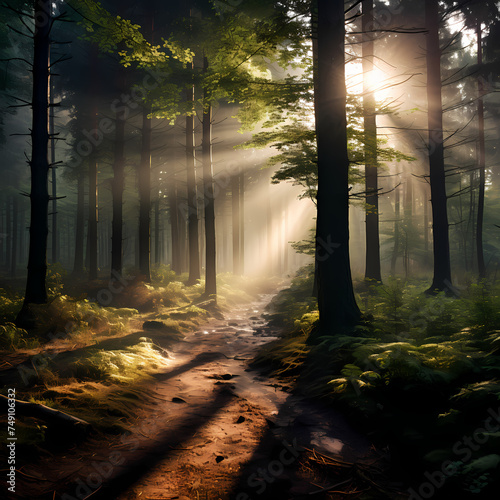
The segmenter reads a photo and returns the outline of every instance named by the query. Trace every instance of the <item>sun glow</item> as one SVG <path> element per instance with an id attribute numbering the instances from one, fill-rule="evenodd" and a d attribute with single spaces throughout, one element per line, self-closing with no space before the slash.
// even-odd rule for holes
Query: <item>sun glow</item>
<path id="1" fill-rule="evenodd" d="M 397 83 L 390 73 L 390 65 L 381 63 L 375 65 L 372 71 L 363 73 L 362 63 L 358 60 L 346 63 L 346 82 L 348 93 L 355 95 L 362 95 L 367 92 L 374 92 L 377 101 L 384 101 L 393 98 L 396 92 L 393 88 L 397 88 Z"/>

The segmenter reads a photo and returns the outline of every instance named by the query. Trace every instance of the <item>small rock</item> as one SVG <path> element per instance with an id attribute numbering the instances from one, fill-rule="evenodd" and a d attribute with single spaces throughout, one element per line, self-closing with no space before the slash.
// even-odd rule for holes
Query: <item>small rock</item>
<path id="1" fill-rule="evenodd" d="M 225 457 L 224 457 L 220 455 L 216 457 L 216 463 L 219 463 L 224 460 Z"/>
<path id="2" fill-rule="evenodd" d="M 234 322 L 230 322 L 229 321 L 228 326 L 238 326 L 238 323 Z"/>
<path id="3" fill-rule="evenodd" d="M 248 319 L 255 321 L 259 321 L 259 318 L 255 316 L 252 316 Z"/>
<path id="4" fill-rule="evenodd" d="M 240 415 L 236 422 L 238 424 L 242 423 L 246 420 L 245 417 L 241 416 Z"/>

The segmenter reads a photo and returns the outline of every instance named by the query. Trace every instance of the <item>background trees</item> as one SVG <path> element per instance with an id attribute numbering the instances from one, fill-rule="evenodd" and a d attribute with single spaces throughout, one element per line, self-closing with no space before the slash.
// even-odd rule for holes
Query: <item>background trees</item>
<path id="1" fill-rule="evenodd" d="M 60 79 L 54 82 L 53 97 L 61 102 L 53 127 L 65 141 L 56 142 L 56 157 L 64 162 L 48 188 L 61 198 L 46 230 L 53 232 L 45 247 L 66 268 L 94 279 L 129 272 L 149 280 L 152 267 L 168 263 L 179 276 L 188 271 L 188 283 L 195 284 L 205 270 L 207 293 L 214 294 L 216 269 L 238 273 L 264 270 L 284 274 L 308 258 L 294 253 L 288 242 L 305 240 L 314 223 L 314 210 L 328 214 L 317 221 L 324 244 L 341 245 L 331 256 L 337 267 L 328 271 L 322 286 L 330 314 L 337 292 L 351 304 L 340 308 L 350 318 L 360 317 L 350 289 L 349 262 L 355 275 L 379 281 L 386 275 L 426 275 L 433 268 L 432 290 L 445 290 L 452 281 L 464 282 L 467 272 L 488 277 L 496 264 L 499 242 L 491 207 L 496 203 L 495 178 L 496 97 L 488 92 L 496 86 L 497 57 L 492 36 L 498 11 L 495 3 L 466 2 L 462 7 L 427 2 L 426 18 L 409 2 L 351 2 L 344 5 L 346 56 L 338 68 L 345 67 L 345 109 L 336 108 L 326 94 L 339 92 L 322 65 L 327 83 L 323 88 L 319 74 L 319 23 L 311 28 L 310 1 L 268 2 L 246 0 L 235 9 L 201 1 L 185 6 L 152 2 L 149 7 L 101 3 L 72 1 L 61 7 L 73 21 L 72 28 L 60 28 L 61 39 L 70 38 L 72 43 L 53 51 L 75 56 L 60 66 Z M 2 193 L 1 225 L 6 235 L 0 245 L 4 271 L 19 276 L 28 251 L 24 199 L 13 194 L 26 188 L 27 172 L 6 168 L 12 176 L 9 190 Z M 8 106 L 11 93 L 31 99 L 14 46 L 5 34 L 3 99 Z M 26 130 L 27 109 L 20 108 L 14 116 L 12 108 L 2 116 L 9 133 Z M 337 121 L 329 123 L 323 150 L 317 142 L 326 105 Z M 424 65 L 417 48 L 427 40 L 429 48 Z M 347 294 L 329 286 L 332 281 L 344 284 Z M 314 241 L 294 246 L 310 252 Z M 3 147 L 14 158 L 14 148 L 7 142 Z M 478 106 L 468 105 L 473 91 Z M 10 21 L 18 23 L 16 14 L 9 10 Z M 339 120 L 345 114 L 345 136 Z M 321 186 L 329 194 L 321 200 Z M 339 154 L 345 141 L 346 153 Z"/>

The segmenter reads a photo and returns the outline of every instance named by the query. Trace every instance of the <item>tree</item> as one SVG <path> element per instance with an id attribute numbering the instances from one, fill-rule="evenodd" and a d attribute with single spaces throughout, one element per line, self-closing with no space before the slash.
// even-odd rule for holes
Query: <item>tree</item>
<path id="1" fill-rule="evenodd" d="M 139 208 L 139 268 L 141 274 L 148 283 L 151 280 L 150 271 L 151 209 L 151 140 L 152 128 L 151 119 L 149 116 L 150 108 L 144 104 L 143 109 L 142 142 L 141 145 L 141 156 L 138 175 L 140 207 Z"/>
<path id="2" fill-rule="evenodd" d="M 428 32 L 426 50 L 427 80 L 428 121 L 428 141 L 432 215 L 434 270 L 432 284 L 426 293 L 432 293 L 449 290 L 451 286 L 451 271 L 446 184 L 446 178 L 444 156 L 443 115 L 441 87 L 441 50 L 439 36 L 439 6 L 437 0 L 425 0 L 425 22 Z"/>
<path id="3" fill-rule="evenodd" d="M 317 70 L 315 76 L 315 107 L 318 166 L 317 222 L 316 231 L 316 268 L 319 315 L 319 329 L 309 340 L 313 342 L 323 335 L 334 335 L 353 328 L 362 317 L 354 295 L 351 275 L 349 249 L 349 161 L 347 145 L 346 96 L 345 71 L 345 33 L 344 2 L 340 0 L 317 0 Z"/>
<path id="4" fill-rule="evenodd" d="M 216 295 L 217 291 L 216 278 L 216 243 L 215 220 L 215 203 L 212 164 L 212 104 L 208 97 L 208 92 L 204 89 L 204 109 L 202 127 L 203 132 L 202 145 L 203 180 L 204 190 L 205 243 L 205 296 Z M 208 71 L 208 60 L 205 56 L 204 61 L 204 72 Z"/>
<path id="5" fill-rule="evenodd" d="M 366 234 L 366 257 L 365 280 L 381 281 L 379 222 L 379 202 L 377 161 L 377 130 L 375 97 L 374 90 L 370 81 L 370 76 L 374 68 L 374 41 L 372 32 L 374 28 L 373 0 L 363 0 L 362 7 L 362 29 L 363 33 L 362 58 L 364 90 L 363 95 L 364 143 L 365 158 L 366 222 L 365 230 Z"/>
<path id="6" fill-rule="evenodd" d="M 233 174 L 231 181 L 231 195 L 232 207 L 231 211 L 232 217 L 232 235 L 233 267 L 233 274 L 237 275 L 241 274 L 240 253 L 240 176 L 238 172 Z"/>
<path id="7" fill-rule="evenodd" d="M 485 202 L 486 168 L 485 131 L 484 100 L 485 89 L 483 71 L 483 42 L 481 25 L 483 21 L 487 24 L 498 18 L 499 11 L 496 2 L 489 0 L 468 0 L 470 1 L 460 6 L 465 17 L 467 27 L 475 31 L 477 52 L 477 64 L 480 73 L 477 79 L 477 91 L 478 95 L 477 104 L 478 126 L 478 155 L 477 153 L 479 176 L 479 186 L 476 227 L 476 249 L 478 269 L 479 278 L 486 278 L 486 267 L 484 258 L 483 237 L 484 206 Z"/>
<path id="8" fill-rule="evenodd" d="M 30 237 L 28 268 L 25 296 L 23 306 L 16 319 L 16 324 L 20 327 L 33 327 L 33 318 L 29 310 L 31 304 L 47 304 L 46 276 L 47 266 L 48 209 L 49 202 L 48 181 L 49 162 L 48 157 L 48 120 L 49 60 L 50 34 L 52 23 L 51 8 L 52 2 L 48 0 L 40 0 L 35 3 L 33 45 L 34 49 L 32 73 L 33 77 L 32 104 L 32 127 L 31 131 L 32 147 L 32 155 L 29 161 L 31 176 L 31 189 L 30 196 L 31 204 Z"/>
<path id="9" fill-rule="evenodd" d="M 194 128 L 194 118 L 193 114 L 186 113 L 186 163 L 187 185 L 188 223 L 189 266 L 189 273 L 188 284 L 192 285 L 196 283 L 200 278 L 199 230 L 198 223 L 198 213 L 197 186 L 195 164 L 196 160 L 195 155 Z M 193 111 L 194 113 L 195 91 L 194 84 L 187 89 L 186 93 L 187 101 L 192 104 Z"/>

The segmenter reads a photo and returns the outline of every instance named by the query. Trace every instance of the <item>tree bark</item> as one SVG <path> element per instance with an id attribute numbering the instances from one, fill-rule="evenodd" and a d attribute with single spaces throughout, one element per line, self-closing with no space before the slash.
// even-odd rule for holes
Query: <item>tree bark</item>
<path id="1" fill-rule="evenodd" d="M 11 264 L 12 256 L 11 258 L 12 248 L 12 213 L 11 196 L 8 194 L 5 198 L 5 214 L 6 222 L 5 226 L 6 236 L 6 244 L 5 261 L 2 263 L 7 273 L 9 271 Z"/>
<path id="2" fill-rule="evenodd" d="M 484 88 L 481 75 L 478 79 L 478 129 L 479 135 L 478 139 L 479 153 L 478 157 L 479 161 L 478 170 L 479 168 L 479 185 L 476 232 L 476 248 L 478 267 L 478 273 L 480 279 L 486 278 L 486 268 L 484 259 L 483 240 L 484 202 L 485 204 L 485 132 L 484 109 L 484 104 L 483 100 Z M 483 62 L 482 51 L 481 22 L 478 19 L 476 28 L 478 63 L 478 67 L 481 67 Z"/>
<path id="3" fill-rule="evenodd" d="M 362 7 L 362 29 L 363 33 L 362 60 L 364 85 L 363 96 L 364 140 L 365 163 L 366 217 L 366 255 L 365 280 L 381 282 L 380 247 L 379 224 L 378 175 L 376 107 L 375 96 L 369 77 L 374 68 L 374 45 L 373 34 L 369 32 L 374 26 L 373 0 L 363 0 Z"/>
<path id="4" fill-rule="evenodd" d="M 83 275 L 84 257 L 84 224 L 85 226 L 84 217 L 84 174 L 83 170 L 78 171 L 77 186 L 77 206 L 75 230 L 75 249 L 73 271 L 73 275 L 77 277 Z"/>
<path id="5" fill-rule="evenodd" d="M 186 154 L 187 176 L 187 194 L 188 216 L 189 259 L 189 272 L 188 285 L 193 285 L 201 278 L 200 263 L 199 238 L 197 192 L 195 161 L 194 120 L 194 115 L 186 115 Z M 194 105 L 194 86 L 187 89 L 187 100 Z"/>
<path id="6" fill-rule="evenodd" d="M 240 194 L 239 198 L 240 206 L 239 210 L 240 218 L 239 229 L 240 227 L 240 270 L 239 268 L 240 274 L 244 274 L 245 270 L 245 173 L 242 168 L 239 175 L 240 181 L 239 183 L 240 187 Z"/>
<path id="7" fill-rule="evenodd" d="M 444 155 L 443 125 L 441 69 L 441 53 L 439 37 L 439 13 L 437 0 L 425 0 L 426 27 L 428 31 L 426 53 L 427 75 L 428 118 L 429 140 L 429 159 L 432 213 L 434 270 L 432 283 L 427 293 L 450 290 L 451 284 L 451 271 L 449 237 L 449 232 Z"/>
<path id="8" fill-rule="evenodd" d="M 180 274 L 181 272 L 180 251 L 180 239 L 179 218 L 177 185 L 177 181 L 174 173 L 168 185 L 168 198 L 170 217 L 172 252 L 171 258 L 172 260 L 171 268 L 175 273 Z"/>
<path id="9" fill-rule="evenodd" d="M 18 195 L 16 192 L 12 197 L 12 247 L 10 269 L 10 274 L 12 278 L 15 278 L 17 271 L 18 244 L 18 226 L 19 204 Z"/>
<path id="10" fill-rule="evenodd" d="M 54 102 L 54 93 L 52 81 L 50 77 L 50 95 L 49 128 L 51 158 L 52 190 L 52 263 L 56 263 L 59 257 L 58 254 L 59 238 L 57 222 L 58 218 L 57 215 L 57 184 L 55 146 L 55 134 L 54 115 L 55 111 Z"/>
<path id="11" fill-rule="evenodd" d="M 205 249 L 206 253 L 205 278 L 205 296 L 216 295 L 217 291 L 216 280 L 216 245 L 215 222 L 215 206 L 212 163 L 212 107 L 206 100 L 208 92 L 204 91 L 204 99 L 205 97 L 202 130 L 202 156 L 203 168 L 205 219 Z M 204 71 L 208 71 L 208 60 L 204 57 Z"/>
<path id="12" fill-rule="evenodd" d="M 157 266 L 161 263 L 160 252 L 160 206 L 159 193 L 158 193 L 154 203 L 155 230 L 154 246 L 155 250 L 155 265 Z"/>
<path id="13" fill-rule="evenodd" d="M 87 247 L 88 255 L 86 259 L 88 262 L 89 279 L 93 280 L 97 279 L 98 273 L 98 167 L 97 152 L 95 147 L 89 156 L 89 184 L 88 207 L 89 213 L 88 218 Z M 98 73 L 97 69 L 98 61 L 98 47 L 94 44 L 91 50 L 91 56 L 90 65 L 92 74 L 90 88 L 92 99 L 92 107 L 91 116 L 89 122 L 90 128 L 97 131 L 98 111 L 97 97 L 98 89 Z M 98 140 L 95 134 L 93 139 Z"/>
<path id="14" fill-rule="evenodd" d="M 139 266 L 140 272 L 146 282 L 151 282 L 150 267 L 151 216 L 151 135 L 152 133 L 151 120 L 148 116 L 150 109 L 146 104 L 143 108 L 143 123 L 142 134 L 141 157 L 138 176 L 140 205 L 139 210 L 139 230 L 138 234 Z"/>
<path id="15" fill-rule="evenodd" d="M 237 275 L 241 275 L 240 262 L 240 180 L 239 173 L 237 173 L 232 175 L 231 182 L 232 208 L 231 212 L 232 216 L 232 250 L 233 270 L 233 274 Z"/>
<path id="16" fill-rule="evenodd" d="M 47 302 L 46 280 L 47 262 L 48 214 L 49 197 L 48 188 L 48 172 L 49 168 L 48 157 L 48 99 L 50 34 L 51 24 L 50 20 L 51 4 L 50 0 L 41 0 L 35 3 L 35 22 L 33 68 L 32 127 L 31 133 L 32 143 L 32 155 L 30 163 L 31 177 L 31 197 L 30 241 L 28 263 L 28 271 L 24 304 L 43 304 Z M 21 320 L 22 310 L 17 319 Z"/>
<path id="17" fill-rule="evenodd" d="M 397 185 L 397 181 L 396 180 L 395 193 L 395 209 L 394 232 L 394 243 L 393 250 L 391 258 L 391 276 L 395 276 L 396 270 L 397 259 L 399 255 L 400 245 L 400 226 L 401 220 L 400 197 L 400 189 Z"/>
<path id="18" fill-rule="evenodd" d="M 114 176 L 112 186 L 112 208 L 113 212 L 112 227 L 111 271 L 111 278 L 116 280 L 116 273 L 122 275 L 123 261 L 123 198 L 125 177 L 124 175 L 125 159 L 124 155 L 125 135 L 125 118 L 124 111 L 118 110 L 116 118 L 115 149 L 114 150 L 114 162 L 113 166 Z"/>
<path id="19" fill-rule="evenodd" d="M 316 107 L 315 111 L 318 158 L 318 175 L 316 253 L 319 318 L 319 328 L 309 337 L 309 342 L 314 342 L 323 335 L 334 335 L 351 329 L 359 322 L 361 315 L 354 296 L 350 266 L 349 245 L 349 182 L 348 178 L 349 164 L 347 147 L 346 96 L 345 73 L 345 25 L 343 0 L 317 0 L 318 37 L 317 50 L 318 69 L 315 81 Z"/>

